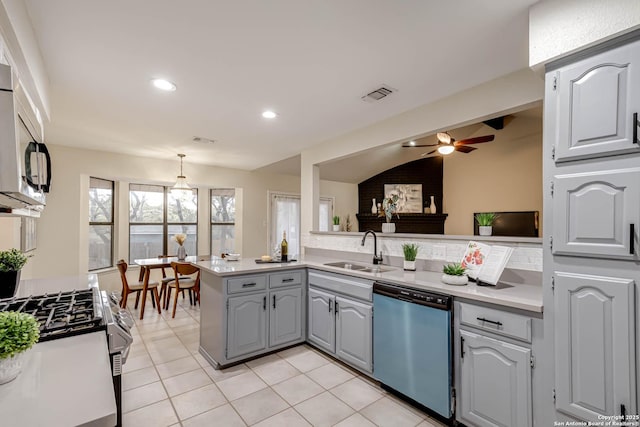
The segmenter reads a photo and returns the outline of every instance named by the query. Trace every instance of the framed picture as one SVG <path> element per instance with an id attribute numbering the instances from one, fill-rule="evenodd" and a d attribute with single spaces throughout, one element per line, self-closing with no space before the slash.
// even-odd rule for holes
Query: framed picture
<path id="1" fill-rule="evenodd" d="M 29 217 L 21 217 L 21 252 L 28 252 L 36 249 L 36 219 Z"/>
<path id="2" fill-rule="evenodd" d="M 398 196 L 398 213 L 422 213 L 422 184 L 384 184 L 384 197 L 388 198 L 394 195 L 394 194 Z"/>

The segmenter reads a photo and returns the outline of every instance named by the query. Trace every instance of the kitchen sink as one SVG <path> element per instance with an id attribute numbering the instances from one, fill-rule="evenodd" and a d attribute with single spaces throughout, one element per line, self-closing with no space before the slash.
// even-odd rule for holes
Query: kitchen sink
<path id="1" fill-rule="evenodd" d="M 365 266 L 349 262 L 333 262 L 331 263 L 326 263 L 323 265 L 334 267 L 342 268 L 350 270 L 365 272 L 370 273 L 380 273 L 393 270 L 394 269 L 386 267 L 378 266 Z"/>
<path id="2" fill-rule="evenodd" d="M 362 271 L 367 270 L 368 267 L 357 264 L 356 264 L 349 262 L 334 262 L 330 263 L 325 263 L 324 265 L 328 266 L 341 268 L 353 270 Z"/>

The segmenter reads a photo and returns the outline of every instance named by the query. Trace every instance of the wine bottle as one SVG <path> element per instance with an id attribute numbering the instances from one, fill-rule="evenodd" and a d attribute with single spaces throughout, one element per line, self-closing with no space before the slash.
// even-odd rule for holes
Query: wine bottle
<path id="1" fill-rule="evenodd" d="M 283 238 L 281 244 L 281 261 L 286 262 L 288 261 L 288 244 L 286 238 L 286 231 L 283 231 Z"/>

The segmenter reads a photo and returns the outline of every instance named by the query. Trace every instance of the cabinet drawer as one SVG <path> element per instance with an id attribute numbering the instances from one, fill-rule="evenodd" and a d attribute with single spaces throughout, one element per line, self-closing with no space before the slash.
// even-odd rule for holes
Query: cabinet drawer
<path id="1" fill-rule="evenodd" d="M 285 286 L 300 285 L 302 284 L 302 271 L 291 271 L 275 274 L 271 274 L 269 278 L 269 288 L 276 288 Z"/>
<path id="2" fill-rule="evenodd" d="M 261 276 L 250 276 L 228 279 L 227 280 L 227 290 L 228 294 L 231 294 L 245 292 L 249 292 L 257 290 L 262 290 L 266 289 L 266 275 Z"/>
<path id="3" fill-rule="evenodd" d="M 529 342 L 531 342 L 531 318 L 521 315 L 494 309 L 472 305 L 465 303 L 460 303 L 460 324 L 467 325 L 483 330 Z"/>

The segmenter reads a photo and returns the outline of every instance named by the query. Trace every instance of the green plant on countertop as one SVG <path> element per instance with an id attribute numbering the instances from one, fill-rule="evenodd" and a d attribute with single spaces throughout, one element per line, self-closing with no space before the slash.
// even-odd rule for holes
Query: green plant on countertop
<path id="1" fill-rule="evenodd" d="M 410 243 L 412 244 L 403 244 L 402 247 L 404 255 L 404 260 L 409 261 L 415 261 L 419 250 L 419 245 L 414 243 Z"/>
<path id="2" fill-rule="evenodd" d="M 20 271 L 26 263 L 28 258 L 27 256 L 17 249 L 13 248 L 5 251 L 0 251 L 0 272 Z"/>
<path id="3" fill-rule="evenodd" d="M 492 226 L 493 222 L 497 219 L 498 215 L 494 213 L 478 213 L 475 215 L 475 219 L 479 226 Z"/>
<path id="4" fill-rule="evenodd" d="M 465 274 L 466 270 L 460 263 L 452 263 L 454 264 L 449 264 L 444 266 L 443 269 L 443 273 L 448 275 L 457 276 L 461 276 Z"/>
<path id="5" fill-rule="evenodd" d="M 0 359 L 6 359 L 29 349 L 39 340 L 39 323 L 32 314 L 10 311 L 5 312 L 0 312 Z"/>
<path id="6" fill-rule="evenodd" d="M 340 217 L 338 215 L 334 215 L 336 216 L 333 216 L 332 221 L 333 219 L 333 225 L 339 225 L 340 223 Z"/>

